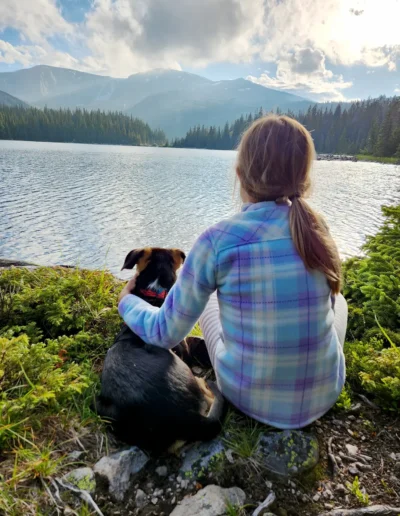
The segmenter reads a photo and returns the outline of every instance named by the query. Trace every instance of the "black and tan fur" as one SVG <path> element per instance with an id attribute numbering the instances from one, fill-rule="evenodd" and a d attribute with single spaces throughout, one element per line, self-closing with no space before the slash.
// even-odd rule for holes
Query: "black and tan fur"
<path id="1" fill-rule="evenodd" d="M 183 360 L 190 359 L 186 342 L 181 343 L 173 352 L 153 345 L 148 345 L 125 325 L 106 355 L 101 381 L 101 391 L 96 401 L 96 409 L 99 415 L 110 420 L 113 428 L 119 438 L 127 443 L 137 445 L 150 451 L 162 451 L 168 448 L 177 440 L 189 442 L 200 440 L 209 440 L 216 436 L 220 430 L 224 407 L 223 397 L 213 383 L 206 384 L 203 379 L 195 377 L 189 367 Z M 136 265 L 138 274 L 134 293 L 157 306 L 161 306 L 163 300 L 143 297 L 143 292 L 156 282 L 158 286 L 168 291 L 176 281 L 176 272 L 185 259 L 184 253 L 176 249 L 147 248 L 132 251 L 127 255 L 123 268 L 131 269 Z"/>

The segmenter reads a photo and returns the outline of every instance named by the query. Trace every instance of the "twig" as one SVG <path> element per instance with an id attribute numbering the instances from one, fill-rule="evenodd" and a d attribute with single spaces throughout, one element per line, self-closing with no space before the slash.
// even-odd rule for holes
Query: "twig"
<path id="1" fill-rule="evenodd" d="M 366 459 L 361 455 L 350 456 L 343 453 L 344 452 L 339 452 L 339 457 L 343 460 L 350 462 L 360 461 L 366 465 L 368 465 Z"/>
<path id="2" fill-rule="evenodd" d="M 63 504 L 63 502 L 60 495 L 59 489 L 57 484 L 54 480 L 53 478 L 50 478 L 51 483 L 54 488 L 55 492 L 55 497 L 62 506 Z"/>
<path id="3" fill-rule="evenodd" d="M 88 505 L 92 506 L 96 513 L 100 516 L 104 516 L 104 515 L 99 508 L 89 493 L 74 486 L 70 483 L 66 481 L 61 480 L 60 478 L 56 478 L 56 480 L 60 486 L 64 488 L 65 489 L 69 490 L 75 494 L 79 495 L 81 499 L 87 503 Z"/>
<path id="4" fill-rule="evenodd" d="M 333 477 L 337 476 L 337 475 L 339 472 L 339 468 L 335 457 L 333 453 L 332 448 L 333 437 L 330 437 L 328 441 L 327 448 L 328 446 L 328 457 L 332 463 L 333 469 Z"/>
<path id="5" fill-rule="evenodd" d="M 365 508 L 357 509 L 349 509 L 347 510 L 343 509 L 339 509 L 319 514 L 319 516 L 398 516 L 400 513 L 400 508 L 391 507 L 389 506 L 377 505 Z"/>
<path id="6" fill-rule="evenodd" d="M 46 491 L 56 508 L 57 514 L 60 514 L 61 510 L 62 508 L 63 510 L 63 505 L 59 506 L 53 495 L 50 490 L 45 481 L 41 477 L 41 482 Z"/>
<path id="7" fill-rule="evenodd" d="M 272 490 L 271 492 L 268 496 L 255 510 L 252 514 L 252 516 L 257 516 L 266 509 L 272 505 L 275 501 L 276 497 L 275 493 Z"/>
<path id="8" fill-rule="evenodd" d="M 371 408 L 375 410 L 380 410 L 380 407 L 379 407 L 374 403 L 370 401 L 367 397 L 361 394 L 358 394 L 358 397 Z"/>

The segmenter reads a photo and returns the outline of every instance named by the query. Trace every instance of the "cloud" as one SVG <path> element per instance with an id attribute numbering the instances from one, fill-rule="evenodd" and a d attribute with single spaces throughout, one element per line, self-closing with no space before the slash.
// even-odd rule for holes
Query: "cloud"
<path id="1" fill-rule="evenodd" d="M 257 54 L 258 48 L 255 40 L 260 36 L 263 28 L 264 5 L 263 0 L 204 0 L 198 3 L 191 0 L 182 0 L 178 3 L 167 0 L 96 0 L 93 10 L 87 15 L 86 22 L 87 43 L 95 60 L 103 67 L 112 66 L 113 72 L 119 75 L 125 75 L 133 69 L 137 71 L 157 67 L 202 66 L 211 62 L 228 61 L 238 62 L 251 60 Z"/>
<path id="2" fill-rule="evenodd" d="M 400 94 L 400 88 L 395 88 L 394 93 L 396 94 Z"/>
<path id="3" fill-rule="evenodd" d="M 49 37 L 55 35 L 65 35 L 72 34 L 73 28 L 63 17 L 54 0 L 1 0 L 0 5 L 0 32 L 6 28 L 10 27 L 20 32 L 22 38 L 26 39 L 32 42 L 43 42 Z"/>
<path id="4" fill-rule="evenodd" d="M 309 48 L 298 48 L 279 59 L 277 65 L 277 69 L 275 77 L 265 72 L 258 77 L 250 76 L 246 77 L 251 81 L 264 86 L 278 89 L 293 90 L 301 90 L 315 96 L 320 100 L 326 101 L 331 100 L 345 100 L 342 90 L 346 89 L 352 86 L 352 82 L 345 82 L 342 76 L 338 75 L 334 75 L 332 71 L 326 68 L 325 57 L 324 53 L 318 49 L 314 49 Z"/>
<path id="5" fill-rule="evenodd" d="M 366 65 L 371 70 L 380 67 L 395 71 L 400 58 L 400 32 L 397 27 L 400 16 L 400 0 L 354 0 L 350 3 L 346 0 L 201 0 L 92 0 L 83 22 L 69 23 L 61 14 L 67 10 L 68 0 L 0 0 L 0 38 L 2 28 L 11 27 L 20 33 L 21 41 L 16 47 L 3 41 L 0 47 L 0 61 L 7 63 L 19 63 L 23 66 L 44 63 L 117 76 L 127 76 L 133 73 L 159 67 L 180 69 L 184 67 L 198 68 L 212 63 L 225 62 L 241 63 L 256 60 L 276 64 L 277 70 L 275 77 L 266 71 L 252 80 L 272 87 L 308 91 L 313 95 L 325 98 L 343 98 L 343 93 L 352 84 L 331 71 L 332 66 Z M 60 41 L 62 50 L 56 48 Z"/>
<path id="6" fill-rule="evenodd" d="M 393 69 L 398 55 L 398 45 L 400 45 L 400 32 L 397 27 L 400 16 L 400 2 L 396 0 L 385 0 L 381 3 L 374 0 L 359 0 L 351 13 L 348 7 L 348 0 L 287 0 L 279 2 L 275 0 L 266 0 L 266 10 L 264 40 L 264 46 L 261 54 L 264 59 L 274 61 L 293 49 L 294 44 L 303 47 L 319 48 L 333 64 L 349 66 L 356 64 L 363 64 L 369 66 L 385 66 Z M 354 16 L 356 10 L 363 15 Z"/>

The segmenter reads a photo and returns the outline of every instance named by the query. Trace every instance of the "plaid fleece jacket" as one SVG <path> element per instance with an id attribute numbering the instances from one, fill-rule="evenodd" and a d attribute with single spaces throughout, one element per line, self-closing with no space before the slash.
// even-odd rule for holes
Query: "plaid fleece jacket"
<path id="1" fill-rule="evenodd" d="M 225 347 L 218 352 L 215 366 L 219 386 L 225 397 L 246 414 L 262 422 L 284 429 L 304 427 L 327 412 L 338 398 L 345 381 L 345 365 L 343 352 L 333 325 L 334 315 L 330 289 L 324 275 L 318 271 L 308 272 L 294 247 L 289 228 L 289 206 L 276 205 L 273 201 L 245 205 L 240 213 L 211 227 L 200 236 L 189 254 L 176 283 L 169 293 L 162 308 L 155 308 L 134 295 L 126 295 L 119 304 L 119 312 L 128 326 L 146 342 L 160 347 L 171 348 L 188 334 L 204 309 L 211 294 L 217 291 Z"/>

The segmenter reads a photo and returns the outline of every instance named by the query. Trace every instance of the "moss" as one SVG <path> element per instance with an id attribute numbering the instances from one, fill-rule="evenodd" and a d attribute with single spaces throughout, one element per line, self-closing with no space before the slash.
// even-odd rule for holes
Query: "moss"
<path id="1" fill-rule="evenodd" d="M 77 488 L 90 492 L 94 491 L 96 487 L 96 483 L 92 475 L 89 474 L 83 477 L 78 480 L 72 473 L 71 475 L 66 477 L 67 481 L 76 486 Z"/>

